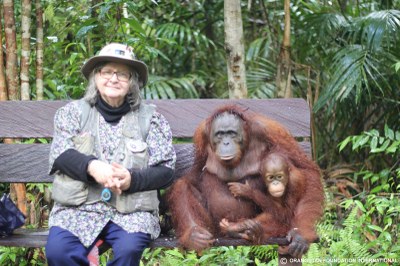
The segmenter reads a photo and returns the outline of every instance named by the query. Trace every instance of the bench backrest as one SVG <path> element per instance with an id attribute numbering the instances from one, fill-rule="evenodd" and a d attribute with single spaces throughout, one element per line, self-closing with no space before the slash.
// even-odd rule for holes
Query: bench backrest
<path id="1" fill-rule="evenodd" d="M 311 156 L 310 133 L 310 111 L 305 99 L 248 99 L 236 100 L 212 99 L 151 100 L 144 101 L 156 105 L 158 111 L 164 115 L 170 124 L 174 138 L 191 138 L 197 126 L 217 108 L 225 104 L 235 104 L 254 112 L 260 113 L 283 124 L 299 142 L 305 151 Z M 51 139 L 53 132 L 53 119 L 56 110 L 69 101 L 6 101 L 0 103 L 0 138 L 22 139 L 41 138 Z M 53 178 L 47 175 L 50 143 L 20 144 L 10 144 L 0 143 L 0 182 L 12 182 L 16 183 L 23 182 L 51 182 Z M 191 166 L 193 159 L 193 144 L 174 144 L 177 153 L 176 176 L 181 176 Z"/>

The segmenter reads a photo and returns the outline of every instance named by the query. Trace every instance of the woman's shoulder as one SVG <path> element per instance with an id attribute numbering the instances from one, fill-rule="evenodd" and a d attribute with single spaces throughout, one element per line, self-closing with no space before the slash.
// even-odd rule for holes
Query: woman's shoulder
<path id="1" fill-rule="evenodd" d="M 75 118 L 80 116 L 82 111 L 80 100 L 75 100 L 68 102 L 68 103 L 61 107 L 56 111 L 56 113 L 55 117 L 59 119 L 68 119 Z"/>
<path id="2" fill-rule="evenodd" d="M 152 122 L 159 124 L 162 123 L 168 123 L 168 122 L 164 115 L 158 111 L 156 110 L 155 110 L 152 115 L 152 119 L 151 117 Z"/>

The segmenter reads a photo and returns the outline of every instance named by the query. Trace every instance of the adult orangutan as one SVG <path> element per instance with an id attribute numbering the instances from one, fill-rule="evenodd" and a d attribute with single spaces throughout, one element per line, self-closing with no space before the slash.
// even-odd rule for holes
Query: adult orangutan
<path id="1" fill-rule="evenodd" d="M 300 148 L 296 141 L 282 125 L 261 115 L 247 111 L 235 106 L 225 106 L 216 110 L 211 116 L 201 123 L 194 134 L 195 156 L 193 166 L 189 173 L 177 180 L 170 189 L 167 198 L 169 207 L 171 211 L 173 224 L 181 245 L 186 248 L 199 251 L 212 245 L 216 237 L 224 235 L 219 223 L 224 219 L 233 223 L 257 217 L 262 211 L 253 200 L 235 196 L 230 192 L 228 182 L 248 182 L 256 185 L 256 179 L 260 179 L 260 163 L 265 154 L 278 148 L 293 162 L 293 167 L 298 168 L 306 177 L 311 175 L 319 177 L 318 169 Z M 313 203 L 305 202 L 299 204 L 298 209 L 301 215 L 319 209 L 321 202 Z M 321 181 L 316 184 L 307 182 L 301 191 L 294 190 L 293 195 L 288 197 L 296 197 L 303 193 L 312 193 L 315 187 L 319 191 L 321 187 Z M 248 227 L 244 233 L 255 236 L 260 228 L 254 227 Z M 297 249 L 297 242 L 292 242 L 293 246 Z M 308 222 L 309 226 L 313 228 L 314 223 Z"/>
<path id="2" fill-rule="evenodd" d="M 322 215 L 323 194 L 322 185 L 318 185 L 320 182 L 318 175 L 305 176 L 301 171 L 293 167 L 287 157 L 282 154 L 273 152 L 269 154 L 263 161 L 261 165 L 261 175 L 265 185 L 263 190 L 259 189 L 253 189 L 254 186 L 250 186 L 249 181 L 244 184 L 236 182 L 228 183 L 229 189 L 235 197 L 241 197 L 252 200 L 262 209 L 263 213 L 253 219 L 249 219 L 233 223 L 224 218 L 220 223 L 221 229 L 229 235 L 238 236 L 258 244 L 271 237 L 287 236 L 292 242 L 285 251 L 295 257 L 299 257 L 307 251 L 310 243 L 316 240 L 315 224 Z M 307 183 L 313 184 L 313 191 L 307 190 Z M 306 211 L 308 205 L 311 210 Z M 320 208 L 315 207 L 319 204 Z M 284 248 L 279 251 L 283 252 Z"/>

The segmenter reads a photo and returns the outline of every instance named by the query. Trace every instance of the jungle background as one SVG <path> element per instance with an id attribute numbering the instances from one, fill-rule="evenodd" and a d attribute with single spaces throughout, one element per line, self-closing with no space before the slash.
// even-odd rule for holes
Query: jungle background
<path id="1" fill-rule="evenodd" d="M 299 97 L 306 99 L 312 112 L 313 159 L 321 166 L 326 195 L 325 215 L 318 225 L 319 243 L 312 244 L 305 258 L 314 261 L 311 265 L 326 265 L 331 258 L 331 265 L 396 265 L 400 260 L 399 228 L 400 204 L 400 12 L 400 0 L 334 0 L 330 1 L 272 0 L 241 0 L 241 7 L 247 90 L 247 98 Z M 85 81 L 80 71 L 83 61 L 92 56 L 107 42 L 115 41 L 127 43 L 134 47 L 136 56 L 148 64 L 150 73 L 149 83 L 143 91 L 143 99 L 206 98 L 228 98 L 227 67 L 224 33 L 224 5 L 230 0 L 172 0 L 167 1 L 149 0 L 135 1 L 115 0 L 103 1 L 3 0 L 1 16 L 0 100 L 76 99 L 82 96 L 85 88 Z M 142 260 L 143 265 L 278 265 L 276 247 L 272 246 L 215 247 L 200 254 L 172 249 L 146 250 Z M 49 207 L 45 197 L 49 184 L 29 184 L 26 188 L 27 221 L 29 227 L 46 226 Z M 46 265 L 43 249 L 0 247 L 0 265 Z M 8 192 L 10 187 L 0 183 L 0 192 Z M 353 263 L 345 262 L 339 259 L 364 259 Z M 103 263 L 113 254 L 107 253 L 100 258 Z"/>

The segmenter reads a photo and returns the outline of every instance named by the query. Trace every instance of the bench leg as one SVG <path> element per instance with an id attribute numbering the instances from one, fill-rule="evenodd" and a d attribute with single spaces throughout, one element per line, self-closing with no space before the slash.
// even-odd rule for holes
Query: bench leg
<path id="1" fill-rule="evenodd" d="M 104 241 L 100 239 L 96 243 L 90 251 L 87 257 L 89 261 L 89 265 L 92 266 L 99 266 L 100 262 L 99 261 L 99 254 L 100 256 L 99 248 L 103 243 Z"/>

